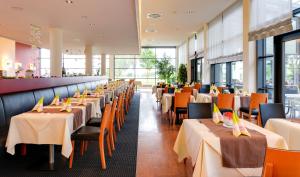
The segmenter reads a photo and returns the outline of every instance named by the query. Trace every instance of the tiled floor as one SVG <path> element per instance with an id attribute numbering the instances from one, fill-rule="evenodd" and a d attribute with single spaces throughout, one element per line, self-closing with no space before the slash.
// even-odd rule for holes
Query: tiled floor
<path id="1" fill-rule="evenodd" d="M 170 126 L 167 120 L 161 118 L 161 116 L 159 104 L 156 103 L 154 95 L 152 95 L 150 90 L 141 90 L 140 112 L 139 127 L 138 147 L 137 168 L 137 177 L 185 177 L 189 176 L 186 169 L 185 164 L 177 162 L 177 156 L 173 150 L 173 146 L 179 129 L 179 127 L 174 127 Z"/>

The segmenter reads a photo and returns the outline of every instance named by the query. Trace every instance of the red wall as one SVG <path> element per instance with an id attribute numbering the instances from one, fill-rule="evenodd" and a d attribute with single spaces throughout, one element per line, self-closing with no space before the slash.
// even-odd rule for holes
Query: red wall
<path id="1" fill-rule="evenodd" d="M 40 64 L 39 60 L 40 56 L 40 53 L 38 48 L 32 48 L 31 45 L 24 44 L 22 43 L 16 42 L 16 54 L 16 58 L 15 62 L 22 63 L 23 71 L 18 75 L 20 76 L 24 76 L 27 69 L 29 69 L 29 64 L 35 64 L 36 66 L 35 76 L 40 76 Z"/>

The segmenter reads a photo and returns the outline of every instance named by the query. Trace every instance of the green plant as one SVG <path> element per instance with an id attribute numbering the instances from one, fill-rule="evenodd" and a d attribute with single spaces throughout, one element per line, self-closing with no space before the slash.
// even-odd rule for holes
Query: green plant
<path id="1" fill-rule="evenodd" d="M 156 62 L 158 72 L 157 73 L 159 77 L 159 79 L 163 80 L 167 83 L 172 83 L 170 82 L 174 81 L 175 75 L 175 70 L 174 66 L 170 63 L 170 59 L 166 57 L 165 57 L 162 59 L 157 61 L 157 64 Z"/>
<path id="2" fill-rule="evenodd" d="M 184 84 L 187 82 L 187 69 L 185 65 L 183 64 L 182 63 L 179 67 L 177 79 L 179 82 L 179 83 Z"/>

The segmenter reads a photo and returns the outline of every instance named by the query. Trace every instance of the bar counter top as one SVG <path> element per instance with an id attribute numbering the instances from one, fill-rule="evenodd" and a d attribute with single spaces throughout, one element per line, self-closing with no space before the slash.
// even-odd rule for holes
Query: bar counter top
<path id="1" fill-rule="evenodd" d="M 41 78 L 21 79 L 0 79 L 0 95 L 2 95 L 16 92 L 20 92 L 39 89 L 48 88 L 67 85 L 82 83 L 87 82 L 97 81 L 101 81 L 102 83 L 106 83 L 108 79 L 107 78 L 106 76 L 82 76 L 78 77 L 68 77 L 54 78 L 56 77 L 50 78 Z"/>

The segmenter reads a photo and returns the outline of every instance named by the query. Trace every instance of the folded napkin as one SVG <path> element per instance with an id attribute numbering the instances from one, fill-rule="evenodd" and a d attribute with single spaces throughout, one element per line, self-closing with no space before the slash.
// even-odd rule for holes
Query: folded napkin
<path id="1" fill-rule="evenodd" d="M 214 95 L 218 95 L 220 93 L 216 86 L 212 84 L 210 87 L 210 94 Z"/>
<path id="2" fill-rule="evenodd" d="M 83 92 L 83 96 L 84 94 L 86 96 L 88 93 L 88 89 L 86 87 Z"/>
<path id="3" fill-rule="evenodd" d="M 73 97 L 75 98 L 79 98 L 80 96 L 80 92 L 78 88 Z"/>
<path id="4" fill-rule="evenodd" d="M 240 135 L 251 136 L 247 129 L 246 128 L 242 121 L 241 122 L 236 112 L 234 110 L 233 115 L 233 134 L 235 137 L 239 137 Z"/>
<path id="5" fill-rule="evenodd" d="M 60 100 L 59 102 L 60 96 L 59 95 L 55 96 L 55 98 L 53 100 L 50 105 L 54 105 L 59 106 L 60 104 Z"/>
<path id="6" fill-rule="evenodd" d="M 77 105 L 82 105 L 86 106 L 87 104 L 86 99 L 84 95 L 82 95 Z"/>
<path id="7" fill-rule="evenodd" d="M 63 111 L 67 112 L 71 112 L 72 110 L 71 100 L 69 97 L 63 104 L 61 109 L 60 110 L 61 112 L 65 112 Z"/>
<path id="8" fill-rule="evenodd" d="M 38 102 L 34 107 L 32 110 L 33 111 L 39 112 L 43 112 L 43 103 L 44 97 L 41 97 Z"/>
<path id="9" fill-rule="evenodd" d="M 214 123 L 219 124 L 223 122 L 224 120 L 224 118 L 216 104 L 214 102 L 213 115 L 213 119 Z"/>

